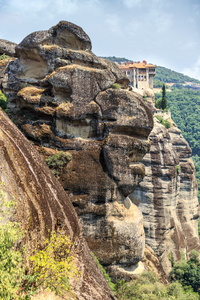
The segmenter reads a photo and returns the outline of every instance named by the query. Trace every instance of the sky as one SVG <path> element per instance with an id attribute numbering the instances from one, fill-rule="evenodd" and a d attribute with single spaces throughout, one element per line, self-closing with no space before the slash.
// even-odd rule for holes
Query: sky
<path id="1" fill-rule="evenodd" d="M 166 67 L 185 74 L 200 80 L 200 0 L 0 0 L 0 39 L 4 39 L 19 43 L 29 34 L 35 31 L 42 30 L 47 30 L 62 20 L 66 20 L 82 27 L 84 31 L 88 34 L 92 42 L 92 51 L 99 56 L 109 56 L 124 57 L 136 61 L 141 61 L 146 60 L 150 63 Z"/>

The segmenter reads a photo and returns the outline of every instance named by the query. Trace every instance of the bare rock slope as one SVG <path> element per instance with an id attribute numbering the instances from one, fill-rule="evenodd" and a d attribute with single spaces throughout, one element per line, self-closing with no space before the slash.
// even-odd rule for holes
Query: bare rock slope
<path id="1" fill-rule="evenodd" d="M 35 149 L 4 113 L 0 109 L 0 182 L 1 196 L 3 191 L 4 196 L 6 195 L 7 199 L 15 199 L 17 206 L 14 215 L 15 220 L 21 223 L 27 234 L 25 238 L 28 249 L 28 251 L 32 251 L 36 246 L 37 242 L 44 242 L 48 235 L 48 231 L 62 229 L 71 238 L 73 245 L 72 250 L 75 257 L 75 262 L 81 275 L 76 283 L 72 288 L 74 297 L 81 300 L 86 299 L 94 300 L 105 299 L 110 300 L 114 298 L 107 282 L 92 255 L 82 235 L 81 228 L 77 215 L 70 201 L 65 192 Z"/>
<path id="2" fill-rule="evenodd" d="M 7 68 L 3 84 L 4 92 L 8 95 L 10 113 L 15 122 L 28 138 L 33 141 L 44 156 L 50 154 L 54 149 L 58 155 L 61 151 L 68 151 L 72 158 L 59 172 L 59 179 L 74 205 L 83 226 L 83 232 L 90 248 L 104 265 L 109 269 L 110 274 L 116 277 L 124 274 L 130 276 L 143 255 L 145 240 L 143 228 L 143 220 L 141 212 L 130 200 L 128 196 L 142 179 L 144 175 L 144 166 L 138 163 L 149 149 L 148 136 L 153 126 L 153 121 L 151 112 L 138 94 L 132 94 L 127 88 L 129 81 L 113 63 L 100 59 L 91 52 L 91 41 L 85 32 L 79 27 L 68 22 L 61 22 L 47 31 L 36 32 L 29 35 L 16 47 L 17 60 L 10 63 Z M 115 83 L 121 84 L 122 89 L 116 89 Z"/>
<path id="3" fill-rule="evenodd" d="M 146 242 L 155 252 L 158 256 L 161 263 L 166 273 L 170 272 L 171 266 L 169 259 L 170 251 L 177 262 L 181 257 L 181 250 L 187 256 L 192 249 L 200 250 L 200 244 L 198 234 L 198 229 L 199 207 L 197 196 L 197 182 L 195 176 L 195 170 L 191 155 L 191 150 L 188 144 L 175 124 L 171 120 L 172 126 L 168 131 L 155 117 L 154 124 L 154 128 L 149 137 L 151 143 L 150 152 L 144 157 L 143 162 L 145 166 L 146 173 L 143 181 L 139 185 L 131 196 L 132 201 L 139 206 L 143 213 Z"/>

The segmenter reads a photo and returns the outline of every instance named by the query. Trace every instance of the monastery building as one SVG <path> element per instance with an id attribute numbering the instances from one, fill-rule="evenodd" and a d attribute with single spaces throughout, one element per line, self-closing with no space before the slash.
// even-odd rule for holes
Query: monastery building
<path id="1" fill-rule="evenodd" d="M 155 70 L 156 66 L 151 64 L 147 64 L 147 63 L 144 59 L 143 62 L 138 61 L 137 63 L 131 63 L 129 62 L 118 66 L 127 76 L 129 78 L 130 82 L 131 85 L 136 88 L 145 90 L 149 88 L 152 89 L 153 89 L 153 77 L 155 76 L 156 72 Z"/>

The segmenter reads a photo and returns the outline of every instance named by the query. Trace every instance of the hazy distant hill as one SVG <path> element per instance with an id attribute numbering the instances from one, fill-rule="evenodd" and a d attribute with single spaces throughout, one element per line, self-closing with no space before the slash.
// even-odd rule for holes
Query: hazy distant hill
<path id="1" fill-rule="evenodd" d="M 183 84 L 188 82 L 195 83 L 200 83 L 200 81 L 196 79 L 192 78 L 181 73 L 176 72 L 164 67 L 158 66 L 157 66 L 156 70 L 156 74 L 154 78 L 154 87 L 158 87 L 162 86 L 162 83 L 174 83 Z M 115 62 L 118 62 L 119 64 L 127 62 L 131 62 L 133 61 L 125 58 L 121 58 L 113 56 L 111 57 L 112 56 L 108 57 L 101 57 L 107 59 L 108 59 Z"/>

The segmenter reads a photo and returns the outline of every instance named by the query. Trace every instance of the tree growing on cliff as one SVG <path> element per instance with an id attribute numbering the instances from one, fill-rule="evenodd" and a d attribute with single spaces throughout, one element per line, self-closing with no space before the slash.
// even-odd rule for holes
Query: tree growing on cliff
<path id="1" fill-rule="evenodd" d="M 181 283 L 185 288 L 190 287 L 192 288 L 194 292 L 198 292 L 200 295 L 200 263 L 199 254 L 196 250 L 192 250 L 189 255 L 190 258 L 187 262 L 184 257 L 179 261 L 175 264 L 173 265 L 172 270 L 170 273 L 170 277 L 172 281 L 177 281 Z"/>
<path id="2" fill-rule="evenodd" d="M 164 110 L 168 108 L 168 104 L 166 96 L 166 88 L 165 84 L 163 84 L 162 89 L 162 96 L 161 105 L 161 109 Z"/>

